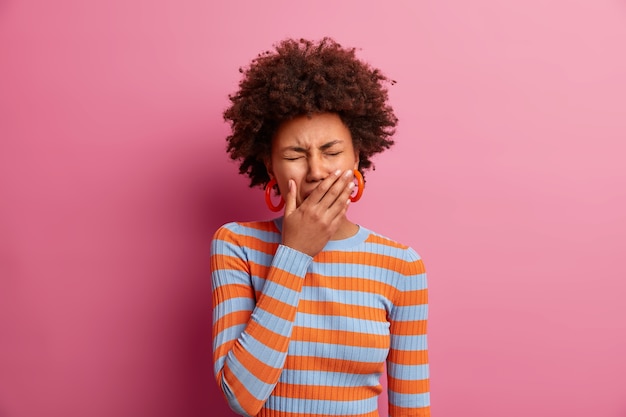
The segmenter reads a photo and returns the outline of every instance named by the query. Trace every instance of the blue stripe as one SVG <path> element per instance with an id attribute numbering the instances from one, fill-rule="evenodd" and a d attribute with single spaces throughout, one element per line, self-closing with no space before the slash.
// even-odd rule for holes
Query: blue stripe
<path id="1" fill-rule="evenodd" d="M 231 257 L 238 259 L 234 255 L 238 252 L 242 252 L 246 254 L 246 260 L 251 261 L 255 263 L 263 265 L 268 266 L 270 265 L 274 256 L 273 254 L 269 254 L 261 251 L 244 246 L 238 246 L 233 244 L 229 242 L 225 242 L 221 245 L 217 245 L 211 255 L 221 255 Z"/>
<path id="2" fill-rule="evenodd" d="M 258 400 L 262 400 L 273 390 L 274 386 L 273 384 L 268 384 L 262 381 L 242 365 L 232 353 L 229 353 L 229 358 L 228 365 L 232 373 L 234 373 L 239 381 L 245 381 L 246 388 L 252 396 Z"/>
<path id="3" fill-rule="evenodd" d="M 377 243 L 367 242 L 363 244 L 363 252 L 368 252 L 383 255 L 387 257 L 393 258 L 397 262 L 402 262 L 408 264 L 421 260 L 412 253 L 411 254 L 410 248 L 397 248 Z"/>
<path id="4" fill-rule="evenodd" d="M 400 407 L 408 408 L 421 407 L 425 407 L 430 405 L 430 397 L 429 393 L 417 394 L 402 394 L 398 393 L 388 390 L 388 396 L 390 404 Z"/>
<path id="5" fill-rule="evenodd" d="M 245 271 L 241 271 L 232 269 L 220 269 L 218 274 L 216 271 L 212 275 L 212 290 L 214 291 L 224 285 L 237 284 L 248 286 L 250 283 L 250 277 Z"/>
<path id="6" fill-rule="evenodd" d="M 427 278 L 426 273 L 421 273 L 413 275 L 404 277 L 399 283 L 404 291 L 411 291 L 422 290 L 427 288 Z"/>
<path id="7" fill-rule="evenodd" d="M 292 328 L 292 322 L 279 317 L 271 313 L 259 308 L 260 309 L 256 309 L 252 316 L 252 319 L 267 329 L 284 337 L 290 337 Z"/>
<path id="8" fill-rule="evenodd" d="M 256 359 L 268 366 L 275 368 L 284 363 L 285 354 L 275 350 L 258 341 L 247 333 L 242 333 L 241 338 L 241 343 L 244 349 L 250 352 L 255 352 Z"/>
<path id="9" fill-rule="evenodd" d="M 394 320 L 400 322 L 407 321 L 425 320 L 428 316 L 428 304 L 418 304 L 420 305 L 403 306 L 399 306 L 394 308 Z"/>
<path id="10" fill-rule="evenodd" d="M 226 315 L 234 312 L 247 311 L 252 311 L 255 306 L 255 302 L 253 299 L 238 297 L 230 299 L 230 302 L 223 302 L 214 307 L 213 312 L 213 317 L 215 322 L 220 319 Z"/>
<path id="11" fill-rule="evenodd" d="M 389 278 L 394 276 L 406 278 L 393 269 L 380 266 L 376 266 L 354 263 L 313 263 L 310 271 L 323 277 L 338 278 L 362 278 L 371 280 L 374 282 L 390 285 Z M 395 266 L 391 262 L 390 267 Z M 419 276 L 420 274 L 411 276 Z"/>
<path id="12" fill-rule="evenodd" d="M 226 354 L 222 356 L 216 359 L 215 358 L 214 367 L 214 372 L 216 376 L 223 367 L 226 360 L 227 355 Z"/>
<path id="13" fill-rule="evenodd" d="M 221 342 L 220 346 L 226 343 L 232 342 L 232 341 L 237 339 L 245 329 L 248 324 L 243 324 L 229 327 L 218 333 L 214 339 L 214 347 L 215 350 L 220 347 L 215 345 L 218 340 Z"/>
<path id="14" fill-rule="evenodd" d="M 265 294 L 286 304 L 295 307 L 297 307 L 300 297 L 300 293 L 289 288 L 283 286 L 275 282 L 269 281 L 266 280 L 263 289 L 264 294 Z"/>
<path id="15" fill-rule="evenodd" d="M 254 237 L 267 242 L 272 242 L 276 243 L 281 241 L 281 235 L 275 231 L 271 231 L 261 230 L 255 228 L 249 227 L 242 223 L 230 223 L 224 226 L 237 235 Z"/>
<path id="16" fill-rule="evenodd" d="M 335 372 L 331 372 L 316 370 L 309 371 L 288 369 L 284 369 L 281 374 L 280 381 L 286 383 L 296 385 L 320 385 L 320 381 L 324 381 L 324 386 L 347 387 L 356 387 L 367 386 L 376 387 L 380 385 L 380 380 L 381 373 L 370 374 L 366 375 L 349 373 Z"/>
<path id="17" fill-rule="evenodd" d="M 297 313 L 296 324 L 306 324 L 306 328 L 328 330 L 330 329 L 340 331 L 359 332 L 376 335 L 388 335 L 389 323 L 377 321 L 360 319 L 342 316 L 320 316 L 313 314 L 301 313 Z"/>
<path id="18" fill-rule="evenodd" d="M 230 406 L 236 413 L 243 416 L 250 417 L 239 403 L 231 388 L 227 384 L 226 380 L 222 379 L 222 390 L 227 398 Z"/>
<path id="19" fill-rule="evenodd" d="M 265 404 L 266 408 L 282 412 L 291 413 L 299 413 L 302 415 L 308 415 L 312 413 L 316 415 L 334 415 L 332 416 L 363 414 L 374 412 L 378 407 L 376 396 L 364 400 L 348 401 L 315 400 L 309 399 L 300 399 L 271 396 Z"/>
<path id="20" fill-rule="evenodd" d="M 371 266 L 359 264 L 345 264 L 326 263 L 322 264 L 316 263 L 311 265 L 310 272 L 319 275 L 320 277 L 336 279 L 339 278 L 359 278 L 369 280 L 376 283 L 380 283 L 391 286 L 396 286 L 399 284 L 402 289 L 406 291 L 421 290 L 427 288 L 426 274 L 424 273 L 406 276 L 401 275 L 392 269 Z M 350 265 L 350 269 L 345 266 Z"/>
<path id="21" fill-rule="evenodd" d="M 274 257 L 274 254 L 270 254 L 260 251 L 246 247 L 246 253 L 249 261 L 268 267 L 270 266 Z"/>
<path id="22" fill-rule="evenodd" d="M 430 374 L 428 365 L 409 365 L 393 364 L 389 363 L 388 366 L 388 372 L 391 377 L 402 380 L 424 380 L 429 378 Z"/>
<path id="23" fill-rule="evenodd" d="M 404 351 L 416 351 L 427 350 L 427 337 L 424 335 L 403 335 L 399 336 L 392 337 L 392 348 L 397 350 Z"/>
<path id="24" fill-rule="evenodd" d="M 301 296 L 301 299 L 309 301 L 335 301 L 342 304 L 360 306 L 376 306 L 387 305 L 391 306 L 391 301 L 386 298 L 381 294 L 361 291 L 355 291 L 339 290 L 323 287 L 305 287 Z"/>
<path id="25" fill-rule="evenodd" d="M 220 239 L 212 241 L 212 246 L 211 255 L 220 255 L 233 256 L 233 254 L 241 251 L 241 247 L 237 245 L 232 242 L 224 240 L 218 240 Z"/>

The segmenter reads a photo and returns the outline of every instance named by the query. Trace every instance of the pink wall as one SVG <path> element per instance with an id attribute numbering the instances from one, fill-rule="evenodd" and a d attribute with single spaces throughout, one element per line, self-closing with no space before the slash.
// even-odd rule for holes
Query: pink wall
<path id="1" fill-rule="evenodd" d="M 259 191 L 250 191 L 223 152 L 227 127 L 220 115 L 239 78 L 237 68 L 284 36 L 334 37 L 343 44 L 362 47 L 360 55 L 398 81 L 390 95 L 400 119 L 396 149 L 379 157 L 362 201 L 350 208 L 354 220 L 415 247 L 426 260 L 431 286 L 430 336 L 433 410 L 436 417 L 626 416 L 626 265 L 623 260 L 626 237 L 626 3 L 617 0 L 555 1 L 446 0 L 432 1 L 236 1 L 8 1 L 0 2 L 0 417 L 230 416 L 214 383 L 211 364 L 211 317 L 208 255 L 211 233 L 225 221 L 270 217 Z"/>

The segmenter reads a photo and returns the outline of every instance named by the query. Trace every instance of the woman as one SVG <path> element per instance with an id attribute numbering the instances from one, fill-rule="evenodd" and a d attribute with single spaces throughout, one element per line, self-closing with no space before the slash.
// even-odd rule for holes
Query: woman
<path id="1" fill-rule="evenodd" d="M 354 49 L 345 49 L 330 38 L 315 42 L 289 39 L 277 44 L 276 49 L 259 55 L 243 72 L 243 78 L 223 117 L 231 123 L 232 133 L 227 139 L 230 157 L 240 162 L 240 172 L 250 177 L 250 186 L 265 185 L 267 206 L 277 211 L 284 207 L 283 216 L 271 221 L 228 223 L 215 232 L 212 249 L 214 368 L 217 381 L 231 408 L 239 414 L 254 416 L 378 416 L 377 398 L 382 389 L 379 379 L 387 364 L 389 416 L 430 416 L 429 383 L 426 338 L 427 300 L 426 276 L 421 259 L 414 250 L 352 222 L 346 217 L 349 203 L 358 199 L 363 190 L 362 172 L 372 166 L 371 156 L 390 147 L 397 120 L 387 102 L 386 77 L 355 57 Z M 270 195 L 276 185 L 279 196 Z"/>

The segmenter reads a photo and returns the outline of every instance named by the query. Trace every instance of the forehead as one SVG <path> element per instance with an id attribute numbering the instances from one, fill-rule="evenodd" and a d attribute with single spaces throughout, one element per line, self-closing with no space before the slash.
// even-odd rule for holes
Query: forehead
<path id="1" fill-rule="evenodd" d="M 348 143 L 352 146 L 352 138 L 349 130 L 344 124 L 339 116 L 333 113 L 322 113 L 309 116 L 304 115 L 296 117 L 281 124 L 276 133 L 273 140 L 273 144 L 275 148 L 281 148 L 287 146 L 320 146 L 331 141 L 337 141 L 341 143 Z"/>

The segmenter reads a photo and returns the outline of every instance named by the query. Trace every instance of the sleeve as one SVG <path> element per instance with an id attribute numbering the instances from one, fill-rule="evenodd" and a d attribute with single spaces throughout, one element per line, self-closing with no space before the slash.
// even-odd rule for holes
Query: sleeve
<path id="1" fill-rule="evenodd" d="M 213 351 L 214 371 L 217 382 L 232 409 L 242 415 L 256 415 L 272 392 L 278 380 L 284 365 L 305 275 L 312 258 L 305 254 L 285 246 L 279 245 L 273 257 L 260 292 L 255 292 L 248 262 L 248 249 L 237 243 L 241 237 L 231 229 L 238 226 L 232 223 L 230 228 L 224 226 L 215 233 L 211 248 L 211 266 L 213 313 Z"/>
<path id="2" fill-rule="evenodd" d="M 428 299 L 426 273 L 422 260 L 413 250 L 409 249 L 409 259 L 399 278 L 398 290 L 390 316 L 390 350 L 387 361 L 387 368 L 389 411 L 389 417 L 430 417 L 430 403 L 429 370 L 427 344 Z"/>

